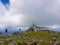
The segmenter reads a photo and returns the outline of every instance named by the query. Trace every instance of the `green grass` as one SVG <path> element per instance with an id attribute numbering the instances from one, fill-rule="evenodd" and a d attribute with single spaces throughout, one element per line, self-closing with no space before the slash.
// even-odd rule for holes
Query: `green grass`
<path id="1" fill-rule="evenodd" d="M 3 41 L 4 43 L 4 45 L 8 45 L 9 41 L 6 41 L 7 38 L 11 38 L 14 39 L 12 43 L 15 43 L 13 44 L 16 45 L 28 45 L 28 44 L 32 45 L 34 41 L 35 43 L 35 41 L 40 45 L 53 45 L 53 36 L 56 35 L 57 37 L 56 38 L 57 42 L 60 42 L 59 37 L 60 39 L 60 33 L 56 32 L 57 33 L 50 31 L 49 33 L 47 32 L 41 32 L 35 31 L 37 32 L 34 31 L 30 31 L 32 32 L 25 32 L 20 35 L 15 35 L 7 36 L 7 35 L 3 37 L 6 37 L 6 39 L 4 39 L 0 37 L 0 41 Z M 16 42 L 14 42 L 14 41 L 15 41 Z"/>
<path id="2" fill-rule="evenodd" d="M 51 33 L 43 32 L 25 32 L 22 36 L 21 34 L 21 38 L 23 38 L 23 39 L 27 37 L 31 38 L 42 39 L 46 38 L 50 40 L 53 40 L 53 37 L 54 33 L 49 32 Z"/>
<path id="3" fill-rule="evenodd" d="M 54 35 L 57 36 L 56 40 L 59 41 L 58 38 L 59 37 L 60 37 L 59 35 L 60 33 L 51 32 L 47 33 L 49 32 L 40 32 L 36 31 L 38 32 L 26 32 L 22 34 L 20 40 L 24 41 L 25 40 L 26 42 L 26 39 L 28 43 L 28 40 L 32 40 L 29 42 L 32 43 L 34 39 L 35 40 L 36 40 L 40 43 L 40 42 L 38 41 L 43 40 L 47 40 L 53 42 L 53 37 Z M 49 43 L 45 42 L 43 44 L 43 42 L 40 44 L 44 45 L 49 45 Z M 52 45 L 53 45 L 53 44 L 52 43 Z"/>

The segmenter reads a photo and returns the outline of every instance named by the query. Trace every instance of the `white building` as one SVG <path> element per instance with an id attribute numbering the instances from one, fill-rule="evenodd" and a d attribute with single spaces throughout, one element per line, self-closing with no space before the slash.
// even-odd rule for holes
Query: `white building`
<path id="1" fill-rule="evenodd" d="M 48 31 L 48 28 L 46 27 L 38 26 L 34 24 L 32 26 L 34 29 L 34 31 Z"/>

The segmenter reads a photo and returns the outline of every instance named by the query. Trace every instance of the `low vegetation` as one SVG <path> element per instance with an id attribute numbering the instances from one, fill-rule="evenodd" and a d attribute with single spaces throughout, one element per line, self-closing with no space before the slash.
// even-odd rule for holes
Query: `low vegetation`
<path id="1" fill-rule="evenodd" d="M 29 31 L 27 32 L 22 32 L 22 33 L 18 35 L 13 35 L 15 34 L 11 35 L 6 35 L 0 34 L 0 45 L 53 45 L 54 43 L 53 38 L 55 34 L 56 38 L 56 44 L 59 44 L 60 42 L 59 38 L 60 40 L 60 35 L 59 37 L 60 33 L 58 32 L 49 31 L 51 32 L 45 32 L 41 31 L 43 32 L 33 31 Z"/>

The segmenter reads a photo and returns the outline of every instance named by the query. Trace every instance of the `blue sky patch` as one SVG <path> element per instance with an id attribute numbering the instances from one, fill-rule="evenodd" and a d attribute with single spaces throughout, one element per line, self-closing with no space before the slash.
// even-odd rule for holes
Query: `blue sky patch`
<path id="1" fill-rule="evenodd" d="M 9 0 L 1 0 L 1 1 L 4 5 L 9 4 Z"/>

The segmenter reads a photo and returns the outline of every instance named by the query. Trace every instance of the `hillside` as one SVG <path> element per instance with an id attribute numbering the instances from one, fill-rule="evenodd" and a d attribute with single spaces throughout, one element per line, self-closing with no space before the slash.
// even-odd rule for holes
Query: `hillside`
<path id="1" fill-rule="evenodd" d="M 56 43 L 60 42 L 59 38 L 60 36 L 59 37 L 60 33 L 54 32 L 48 32 L 50 33 L 46 32 L 24 32 L 26 33 L 22 33 L 24 34 L 20 36 L 23 37 L 19 39 L 23 40 L 27 40 L 31 42 L 31 43 L 35 41 L 36 41 L 41 44 L 38 45 L 42 44 L 43 45 L 47 44 L 45 45 L 53 45 L 53 38 L 55 34 L 56 38 Z M 44 43 L 43 44 L 43 42 L 44 42 Z"/>
<path id="2" fill-rule="evenodd" d="M 59 38 L 60 38 L 59 34 L 60 36 L 60 33 L 56 32 L 49 31 L 51 32 L 47 33 L 49 32 L 41 32 L 35 31 L 37 32 L 34 31 L 30 31 L 32 32 L 22 32 L 21 34 L 17 35 L 6 35 L 0 34 L 0 45 L 2 44 L 5 45 L 35 45 L 36 42 L 38 45 L 53 45 L 53 40 L 54 34 L 56 37 L 56 43 L 58 44 L 60 42 Z"/>

